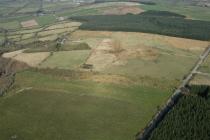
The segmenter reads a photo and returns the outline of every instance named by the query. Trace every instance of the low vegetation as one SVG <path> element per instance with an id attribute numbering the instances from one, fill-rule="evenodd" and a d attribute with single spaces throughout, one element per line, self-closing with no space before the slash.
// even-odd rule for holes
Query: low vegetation
<path id="1" fill-rule="evenodd" d="M 153 116 L 167 100 L 172 92 L 192 67 L 202 51 L 207 47 L 208 42 L 203 40 L 209 40 L 209 22 L 191 20 L 192 18 L 209 20 L 209 10 L 201 7 L 185 6 L 177 10 L 177 5 L 164 4 L 158 0 L 144 1 L 134 0 L 130 1 L 126 0 L 95 0 L 76 1 L 68 0 L 40 0 L 36 1 L 26 0 L 0 0 L 0 54 L 4 59 L 8 58 L 13 61 L 7 62 L 0 61 L 0 95 L 4 95 L 0 100 L 0 139 L 5 140 L 15 139 L 46 140 L 129 140 L 135 139 L 135 134 L 145 127 Z M 8 68 L 17 72 L 14 80 L 14 75 L 7 75 L 1 68 Z M 165 35 L 184 37 L 192 39 L 164 36 Z M 108 30 L 110 31 L 87 31 L 89 30 Z M 78 30 L 79 27 L 88 30 Z M 79 20 L 84 23 L 74 21 Z"/>
<path id="2" fill-rule="evenodd" d="M 77 139 L 81 140 L 85 139 L 90 140 L 103 140 L 112 139 L 131 140 L 135 138 L 135 134 L 139 129 L 143 128 L 156 111 L 156 107 L 164 102 L 169 97 L 168 93 L 162 90 L 149 87 L 149 88 L 137 85 L 123 86 L 120 84 L 113 84 L 97 82 L 86 80 L 74 79 L 70 76 L 68 79 L 68 75 L 60 76 L 54 72 L 52 75 L 50 71 L 45 73 L 32 70 L 28 70 L 17 73 L 14 87 L 12 91 L 8 94 L 6 98 L 0 98 L 0 108 L 1 114 L 0 121 L 1 125 L 0 130 L 1 132 L 0 139 L 9 139 L 15 135 L 19 138 L 24 139 L 37 139 L 41 140 L 52 139 Z"/>

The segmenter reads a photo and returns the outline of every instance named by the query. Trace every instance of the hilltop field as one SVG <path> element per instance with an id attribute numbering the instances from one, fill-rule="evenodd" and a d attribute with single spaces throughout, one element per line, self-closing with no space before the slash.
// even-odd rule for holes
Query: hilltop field
<path id="1" fill-rule="evenodd" d="M 205 11 L 197 21 L 191 20 L 197 17 L 193 10 L 188 16 L 188 10 L 181 8 L 184 12 L 178 12 L 174 9 L 163 11 L 162 3 L 153 5 L 153 4 L 134 2 L 99 2 L 75 3 L 71 1 L 53 2 L 43 1 L 42 6 L 37 2 L 31 3 L 25 0 L 23 3 L 9 4 L 0 1 L 6 8 L 0 5 L 0 18 L 3 22 L 0 23 L 1 32 L 0 33 L 0 51 L 3 53 L 1 57 L 6 58 L 19 63 L 25 67 L 17 71 L 14 84 L 7 94 L 0 98 L 0 139 L 12 139 L 53 140 L 67 140 L 71 139 L 80 140 L 133 140 L 138 132 L 145 127 L 154 115 L 167 100 L 184 77 L 188 73 L 195 63 L 200 55 L 209 44 L 210 36 L 209 32 L 210 28 L 210 24 L 207 13 L 210 11 L 204 7 L 193 7 L 200 12 Z M 125 26 L 133 24 L 135 20 L 127 20 L 135 17 L 146 18 L 145 22 L 149 22 L 153 19 L 163 19 L 162 22 L 158 20 L 152 24 L 140 27 L 138 23 L 139 30 L 129 28 L 122 30 Z M 201 71 L 209 71 L 207 62 L 203 66 Z M 14 5 L 14 10 L 5 10 Z M 170 21 L 175 21 L 180 24 L 176 25 Z M 194 28 L 193 33 L 187 26 Z M 122 27 L 118 26 L 123 20 Z M 185 5 L 189 8 L 193 5 Z M 178 28 L 177 32 L 173 32 Z"/>

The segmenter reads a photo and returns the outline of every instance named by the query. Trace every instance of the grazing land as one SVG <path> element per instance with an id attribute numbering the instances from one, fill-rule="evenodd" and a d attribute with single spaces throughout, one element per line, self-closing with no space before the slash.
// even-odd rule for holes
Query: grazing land
<path id="1" fill-rule="evenodd" d="M 69 69 L 74 69 L 78 68 L 83 64 L 84 64 L 86 60 L 89 55 L 90 51 L 88 50 L 74 50 L 76 51 L 72 51 L 56 52 L 44 62 L 41 65 L 41 67 L 48 68 L 52 68 Z"/>
<path id="2" fill-rule="evenodd" d="M 137 85 L 123 86 L 116 84 L 111 84 L 94 82 L 83 80 L 77 80 L 67 76 L 63 77 L 54 75 L 49 75 L 49 71 L 45 74 L 28 70 L 17 74 L 15 87 L 6 98 L 2 98 L 0 101 L 1 111 L 2 116 L 0 119 L 1 125 L 0 129 L 2 133 L 0 136 L 1 139 L 7 139 L 14 135 L 20 138 L 40 139 L 42 140 L 58 138 L 65 139 L 73 138 L 80 139 L 84 138 L 97 140 L 98 139 L 104 140 L 111 139 L 122 139 L 126 140 L 135 138 L 135 133 L 141 128 L 143 128 L 149 119 L 156 111 L 156 106 L 158 105 L 169 96 L 167 92 L 157 89 L 148 88 Z M 11 113 L 7 113 L 9 109 Z M 21 124 L 21 130 L 19 124 Z"/>
<path id="3" fill-rule="evenodd" d="M 144 128 L 153 117 L 166 102 L 173 92 L 195 64 L 200 55 L 209 44 L 210 36 L 210 9 L 203 6 L 208 2 L 194 2 L 173 0 L 169 1 L 162 0 L 140 1 L 114 0 L 106 1 L 102 0 L 96 1 L 88 0 L 82 1 L 74 0 L 0 0 L 0 95 L 0 139 L 5 140 L 9 139 L 52 140 L 134 140 L 138 132 Z M 178 107 L 171 111 L 173 115 L 180 119 L 179 113 L 187 112 L 190 107 L 195 106 L 196 111 L 186 114 L 191 115 L 198 112 L 205 113 L 208 100 L 186 96 L 178 103 Z M 210 79 L 205 75 L 196 73 L 189 85 L 210 85 Z M 154 133 L 158 138 L 168 138 L 165 134 L 165 121 L 163 127 L 157 129 Z M 209 59 L 200 67 L 199 72 L 209 73 Z M 207 123 L 201 128 L 203 137 L 206 138 Z M 167 124 L 174 125 L 166 118 Z M 198 133 L 189 138 L 197 138 Z M 170 138 L 172 134 L 166 131 Z M 203 108 L 198 108 L 197 103 Z M 190 127 L 185 118 L 185 123 Z M 203 123 L 202 119 L 196 119 Z M 193 103 L 188 105 L 188 101 Z M 187 117 L 192 120 L 191 116 Z"/>

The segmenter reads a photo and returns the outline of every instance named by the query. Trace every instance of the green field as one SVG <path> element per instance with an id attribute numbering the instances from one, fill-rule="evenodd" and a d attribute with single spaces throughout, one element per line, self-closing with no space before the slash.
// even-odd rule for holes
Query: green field
<path id="1" fill-rule="evenodd" d="M 170 94 L 162 90 L 149 87 L 135 86 L 124 86 L 112 84 L 95 83 L 95 82 L 76 80 L 63 80 L 67 78 L 58 77 L 31 71 L 25 71 L 17 74 L 16 81 L 13 91 L 5 97 L 0 99 L 0 108 L 1 116 L 0 121 L 1 125 L 0 130 L 1 132 L 0 139 L 8 139 L 15 135 L 21 139 L 34 139 L 44 140 L 48 139 L 53 140 L 61 139 L 94 140 L 107 140 L 111 139 L 120 140 L 131 140 L 135 138 L 135 134 L 146 125 L 156 111 L 156 106 L 163 104 Z M 28 87 L 32 87 L 32 89 L 27 90 Z M 22 89 L 27 89 L 24 91 L 20 90 Z"/>
<path id="2" fill-rule="evenodd" d="M 68 69 L 73 69 L 77 68 L 84 63 L 88 56 L 90 52 L 89 50 L 80 50 L 76 51 L 70 51 L 58 52 L 54 52 L 53 55 L 48 58 L 45 62 L 41 64 L 41 67 L 49 68 L 53 68 Z"/>
<path id="3" fill-rule="evenodd" d="M 137 133 L 145 127 L 159 109 L 163 106 L 184 77 L 190 70 L 210 39 L 210 8 L 195 6 L 181 2 L 174 4 L 167 2 L 151 0 L 157 4 L 144 2 L 130 3 L 123 0 L 125 2 L 105 2 L 85 3 L 92 0 L 78 3 L 73 0 L 59 1 L 41 0 L 37 1 L 25 0 L 0 0 L 0 28 L 2 32 L 0 36 L 0 45 L 5 40 L 4 31 L 7 30 L 6 38 L 10 41 L 7 45 L 0 46 L 0 51 L 10 51 L 4 55 L 12 59 L 17 59 L 21 62 L 7 63 L 20 70 L 22 66 L 27 67 L 22 62 L 35 67 L 21 70 L 16 73 L 15 83 L 6 95 L 0 98 L 0 140 L 117 140 L 134 140 Z M 40 26 L 22 28 L 20 22 L 35 19 Z M 209 59 L 201 67 L 201 72 L 210 72 Z M 44 54 L 38 52 L 50 52 L 36 65 L 32 65 Z M 130 13 L 140 10 L 140 14 L 121 14 L 124 9 Z M 161 140 L 166 134 L 159 134 Z M 85 69 L 86 64 L 93 67 Z M 0 85 L 1 83 L 1 67 L 0 69 Z M 110 15 L 109 10 L 115 11 Z M 77 19 L 83 23 L 75 22 Z M 35 52 L 37 57 L 33 57 Z"/>
<path id="4" fill-rule="evenodd" d="M 20 28 L 20 23 L 17 21 L 12 21 L 10 22 L 4 22 L 0 23 L 0 28 L 9 29 L 15 29 Z"/>

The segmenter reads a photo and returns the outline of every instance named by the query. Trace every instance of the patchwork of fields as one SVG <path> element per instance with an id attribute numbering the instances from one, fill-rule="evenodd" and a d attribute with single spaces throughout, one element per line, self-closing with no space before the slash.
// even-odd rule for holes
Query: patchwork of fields
<path id="1" fill-rule="evenodd" d="M 13 9 L 6 11 L 2 4 L 8 9 L 12 5 L 0 3 L 0 43 L 0 52 L 4 52 L 1 57 L 20 62 L 24 67 L 22 71 L 17 62 L 13 67 L 18 67 L 14 85 L 4 97 L 0 97 L 0 139 L 62 140 L 134 140 L 137 132 L 145 127 L 159 109 L 163 106 L 174 90 L 188 73 L 200 55 L 209 44 L 210 32 L 209 15 L 209 10 L 201 7 L 188 10 L 191 6 L 182 7 L 182 11 L 178 11 L 177 4 L 169 10 L 170 6 L 164 8 L 163 3 L 158 4 L 133 2 L 97 2 L 77 3 L 70 1 L 49 2 L 45 1 L 30 2 L 23 0 L 22 3 L 14 2 Z M 206 75 L 196 74 L 190 85 L 210 84 L 210 79 Z M 200 72 L 209 73 L 209 57 L 200 68 Z M 198 17 L 193 11 L 205 12 L 202 17 Z M 191 19 L 201 19 L 207 21 L 196 21 Z"/>

